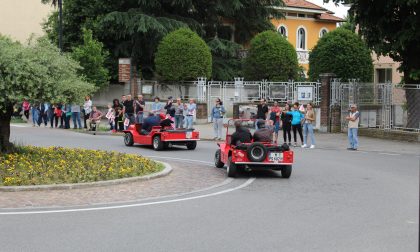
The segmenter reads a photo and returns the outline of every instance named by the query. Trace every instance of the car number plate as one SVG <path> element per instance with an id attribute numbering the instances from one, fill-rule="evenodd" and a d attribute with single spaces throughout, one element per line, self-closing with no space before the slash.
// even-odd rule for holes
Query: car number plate
<path id="1" fill-rule="evenodd" d="M 186 132 L 186 137 L 187 139 L 191 139 L 192 137 L 192 132 Z"/>
<path id="2" fill-rule="evenodd" d="M 277 163 L 283 161 L 283 153 L 279 152 L 271 152 L 269 155 L 269 161 Z"/>

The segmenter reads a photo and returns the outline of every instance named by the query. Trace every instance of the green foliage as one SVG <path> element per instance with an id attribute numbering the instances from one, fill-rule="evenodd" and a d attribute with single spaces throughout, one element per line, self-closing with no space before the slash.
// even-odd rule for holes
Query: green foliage
<path id="1" fill-rule="evenodd" d="M 95 89 L 93 85 L 88 83 L 79 76 L 77 72 L 80 68 L 79 64 L 68 55 L 62 55 L 57 48 L 50 43 L 46 38 L 39 39 L 34 43 L 24 46 L 5 37 L 0 35 L 0 91 L 3 95 L 0 98 L 0 108 L 4 112 L 10 105 L 21 101 L 25 98 L 35 101 L 63 102 L 61 103 L 74 102 L 82 102 L 84 95 L 92 93 Z"/>
<path id="2" fill-rule="evenodd" d="M 275 81 L 286 81 L 290 79 L 296 79 L 298 76 L 299 67 L 296 52 L 293 46 L 283 37 L 279 33 L 272 31 L 267 31 L 257 35 L 255 38 L 251 40 L 251 44 L 248 56 L 245 61 L 244 69 L 246 78 L 250 80 L 260 80 L 265 79 Z"/>
<path id="3" fill-rule="evenodd" d="M 117 59 L 121 57 L 131 57 L 134 63 L 140 66 L 143 71 L 154 72 L 154 56 L 157 46 L 164 36 L 170 32 L 183 27 L 188 27 L 199 34 L 205 41 L 209 41 L 218 36 L 218 29 L 225 30 L 224 21 L 235 22 L 235 42 L 241 43 L 248 41 L 256 33 L 273 28 L 268 17 L 281 17 L 282 14 L 269 6 L 282 6 L 282 0 L 233 0 L 229 1 L 221 0 L 210 1 L 206 0 L 185 0 L 169 1 L 147 0 L 132 1 L 92 0 L 87 4 L 85 0 L 64 0 L 63 5 L 63 18 L 64 26 L 63 43 L 65 51 L 69 51 L 73 48 L 83 43 L 81 28 L 91 29 L 98 39 L 110 53 L 110 58 L 107 62 L 108 69 L 115 80 L 117 73 Z M 56 44 L 57 32 L 57 14 L 53 12 L 54 18 L 49 18 L 44 25 L 44 29 L 52 40 Z M 215 64 L 216 71 L 222 65 L 238 65 L 238 60 L 220 57 L 214 61 L 222 64 Z M 56 4 L 56 0 L 40 0 L 43 2 Z"/>
<path id="4" fill-rule="evenodd" d="M 235 77 L 242 76 L 242 61 L 238 57 L 238 51 L 243 47 L 236 43 L 230 41 L 217 38 L 215 38 L 206 43 L 211 50 L 213 56 L 212 79 L 217 80 L 231 80 Z"/>
<path id="5" fill-rule="evenodd" d="M 72 58 L 79 62 L 83 69 L 79 69 L 78 73 L 84 76 L 88 82 L 93 83 L 99 88 L 106 87 L 109 83 L 109 76 L 108 69 L 104 67 L 105 61 L 109 54 L 103 47 L 103 44 L 92 37 L 92 31 L 87 29 L 83 29 L 83 45 L 78 46 L 74 48 L 71 54 Z"/>
<path id="6" fill-rule="evenodd" d="M 321 38 L 310 54 L 309 59 L 310 68 L 309 71 L 310 80 L 318 80 L 321 73 L 334 73 L 336 76 L 345 80 L 354 78 L 363 81 L 371 81 L 373 74 L 373 65 L 370 51 L 360 36 L 346 29 L 340 28 L 328 33 Z"/>
<path id="7" fill-rule="evenodd" d="M 205 77 L 209 78 L 211 76 L 212 68 L 212 57 L 210 49 L 204 41 L 195 33 L 189 29 L 183 28 L 170 33 L 160 42 L 156 54 L 155 63 L 157 72 L 166 80 L 174 81 L 183 80 L 194 80 L 200 77 Z"/>

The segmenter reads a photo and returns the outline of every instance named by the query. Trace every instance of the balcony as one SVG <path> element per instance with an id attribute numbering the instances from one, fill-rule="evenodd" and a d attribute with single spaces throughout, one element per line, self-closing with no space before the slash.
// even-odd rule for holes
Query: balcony
<path id="1" fill-rule="evenodd" d="M 300 49 L 297 49 L 296 52 L 297 52 L 298 62 L 300 64 L 308 64 L 309 62 L 309 51 Z"/>

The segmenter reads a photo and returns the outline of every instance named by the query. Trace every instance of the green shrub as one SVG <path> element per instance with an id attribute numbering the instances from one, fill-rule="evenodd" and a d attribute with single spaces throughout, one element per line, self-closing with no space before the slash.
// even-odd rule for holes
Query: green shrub
<path id="1" fill-rule="evenodd" d="M 339 28 L 329 33 L 328 33 L 321 38 L 310 54 L 309 61 L 310 66 L 309 75 L 311 80 L 317 80 L 322 73 L 334 73 L 337 77 L 345 80 L 354 78 L 359 79 L 362 81 L 371 81 L 373 74 L 373 67 L 371 53 L 367 46 L 360 36 L 344 28 Z"/>
<path id="2" fill-rule="evenodd" d="M 172 81 L 187 80 L 194 80 L 200 77 L 210 77 L 212 73 L 212 57 L 210 49 L 204 41 L 195 33 L 189 29 L 185 28 L 181 28 L 166 35 L 159 44 L 155 58 L 156 71 L 161 75 L 163 79 Z"/>
<path id="3" fill-rule="evenodd" d="M 246 79 L 253 80 L 260 80 L 265 79 L 275 81 L 286 81 L 290 79 L 296 79 L 298 76 L 298 72 L 299 68 L 296 51 L 292 45 L 283 37 L 279 33 L 272 31 L 267 31 L 259 34 L 252 39 L 248 56 L 245 61 L 244 70 Z"/>

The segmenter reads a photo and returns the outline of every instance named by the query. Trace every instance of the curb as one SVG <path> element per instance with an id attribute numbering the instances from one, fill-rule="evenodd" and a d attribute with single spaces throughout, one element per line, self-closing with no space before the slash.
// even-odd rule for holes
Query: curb
<path id="1" fill-rule="evenodd" d="M 144 176 L 127 178 L 112 180 L 93 182 L 82 183 L 66 184 L 41 185 L 27 186 L 0 186 L 0 192 L 12 192 L 33 191 L 40 191 L 59 190 L 63 190 L 80 189 L 85 188 L 106 186 L 123 184 L 128 183 L 134 182 L 145 181 L 162 177 L 169 175 L 174 169 L 167 163 L 158 161 L 154 161 L 162 164 L 166 167 L 162 171 Z"/>

